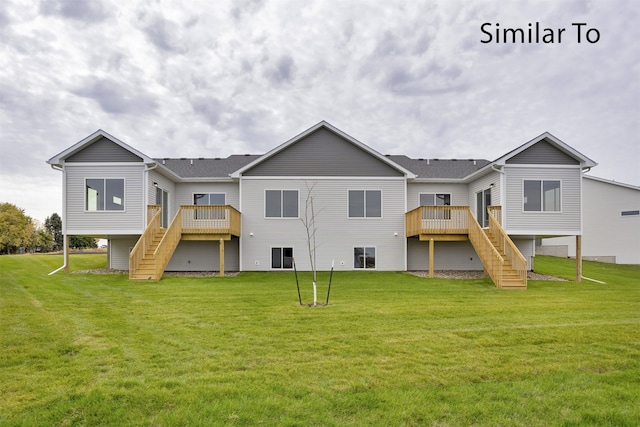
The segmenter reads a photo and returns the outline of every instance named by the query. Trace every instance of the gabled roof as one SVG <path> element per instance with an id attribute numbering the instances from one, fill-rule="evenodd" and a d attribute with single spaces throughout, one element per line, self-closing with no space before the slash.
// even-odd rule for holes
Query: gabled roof
<path id="1" fill-rule="evenodd" d="M 597 165 L 597 163 L 565 143 L 555 136 L 548 132 L 544 132 L 544 133 L 520 146 L 497 159 L 492 163 L 498 166 L 504 166 L 507 162 L 509 160 L 540 142 L 545 141 L 557 149 L 575 160 L 583 167 L 593 167 Z"/>
<path id="2" fill-rule="evenodd" d="M 396 170 L 409 178 L 415 178 L 414 173 L 371 148 L 333 126 L 326 121 L 322 121 L 299 134 L 273 149 L 241 168 L 235 171 L 231 175 L 232 178 L 239 178 L 242 174 L 282 152 L 311 134 L 322 128 L 329 130 L 351 144 L 385 164 Z"/>
<path id="3" fill-rule="evenodd" d="M 181 178 L 229 178 L 229 175 L 262 156 L 247 154 L 245 155 L 232 155 L 226 158 L 182 158 L 178 159 L 174 158 L 160 158 L 154 160 L 159 164 L 172 172 L 177 176 Z"/>
<path id="4" fill-rule="evenodd" d="M 150 164 L 154 163 L 154 160 L 101 129 L 100 129 L 77 143 L 47 160 L 47 163 L 51 165 L 62 165 L 66 159 L 78 153 L 97 141 L 105 138 L 124 149 L 141 158 L 143 163 Z"/>
<path id="5" fill-rule="evenodd" d="M 436 180 L 440 179 L 447 180 L 460 180 L 481 169 L 490 163 L 488 160 L 476 159 L 415 159 L 402 155 L 389 155 L 388 158 L 414 173 L 417 179 L 423 179 Z"/>

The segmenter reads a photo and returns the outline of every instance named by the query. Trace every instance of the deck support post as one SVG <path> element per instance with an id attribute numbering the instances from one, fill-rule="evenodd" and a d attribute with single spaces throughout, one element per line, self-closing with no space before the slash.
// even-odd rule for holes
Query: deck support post
<path id="1" fill-rule="evenodd" d="M 581 235 L 576 235 L 576 282 L 581 282 L 582 276 L 582 260 L 581 239 Z"/>
<path id="2" fill-rule="evenodd" d="M 432 237 L 429 241 L 429 277 L 432 278 L 434 277 L 434 251 L 435 253 L 434 247 L 435 243 L 433 238 Z"/>
<path id="3" fill-rule="evenodd" d="M 224 277 L 224 241 L 221 237 L 219 243 L 219 249 L 220 267 L 220 277 Z"/>

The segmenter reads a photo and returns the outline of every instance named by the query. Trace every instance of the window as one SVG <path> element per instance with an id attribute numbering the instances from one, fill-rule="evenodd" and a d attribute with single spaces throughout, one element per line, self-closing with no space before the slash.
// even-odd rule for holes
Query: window
<path id="1" fill-rule="evenodd" d="M 382 218 L 382 190 L 348 190 L 348 214 L 349 218 Z"/>
<path id="2" fill-rule="evenodd" d="M 124 211 L 124 179 L 86 179 L 86 189 L 85 193 L 86 201 L 86 211 Z"/>
<path id="3" fill-rule="evenodd" d="M 275 247 L 271 249 L 271 269 L 289 269 L 293 268 L 293 248 L 289 247 Z"/>
<path id="4" fill-rule="evenodd" d="M 265 217 L 270 218 L 298 218 L 298 190 L 265 190 Z"/>
<path id="5" fill-rule="evenodd" d="M 440 193 L 432 194 L 434 193 L 420 193 L 419 198 L 420 206 L 451 206 L 451 194 Z M 423 210 L 423 219 L 451 219 L 451 210 L 433 210 L 431 211 L 427 210 Z"/>
<path id="6" fill-rule="evenodd" d="M 524 201 L 524 211 L 531 212 L 560 212 L 561 208 L 561 185 L 559 180 L 525 180 L 523 185 Z"/>
<path id="7" fill-rule="evenodd" d="M 376 269 L 376 247 L 354 247 L 354 269 Z"/>
<path id="8" fill-rule="evenodd" d="M 221 205 L 225 205 L 226 201 L 226 197 L 225 193 L 195 193 L 193 197 L 194 201 L 193 205 L 202 206 Z M 195 219 L 224 219 L 225 211 L 220 209 L 202 208 L 203 209 L 197 208 L 195 211 Z"/>
<path id="9" fill-rule="evenodd" d="M 484 228 L 489 227 L 489 218 L 488 207 L 491 206 L 491 188 L 484 190 L 476 193 L 476 218 L 479 224 Z"/>
<path id="10" fill-rule="evenodd" d="M 621 211 L 621 216 L 636 216 L 640 215 L 640 210 L 630 210 L 626 211 Z"/>

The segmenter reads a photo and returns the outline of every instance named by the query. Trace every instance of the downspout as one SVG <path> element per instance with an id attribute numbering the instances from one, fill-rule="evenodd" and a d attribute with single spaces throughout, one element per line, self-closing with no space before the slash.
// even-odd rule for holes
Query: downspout
<path id="1" fill-rule="evenodd" d="M 55 170 L 61 171 L 63 175 L 63 213 L 62 217 L 63 223 L 63 230 L 67 231 L 64 226 L 66 225 L 66 190 L 64 186 L 66 180 L 64 167 L 57 165 L 52 164 L 51 168 Z M 57 269 L 53 271 L 48 274 L 50 276 L 68 267 L 67 263 L 68 257 L 68 242 L 67 238 L 66 233 L 63 232 L 63 265 Z"/>

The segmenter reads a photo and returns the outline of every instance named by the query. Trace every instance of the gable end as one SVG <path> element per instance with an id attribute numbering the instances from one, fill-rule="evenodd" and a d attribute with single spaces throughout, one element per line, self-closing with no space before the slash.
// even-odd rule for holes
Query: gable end
<path id="1" fill-rule="evenodd" d="M 268 159 L 243 172 L 244 176 L 362 176 L 395 177 L 403 176 L 403 173 L 384 162 L 325 127 L 320 128 L 302 138 Z"/>
<path id="2" fill-rule="evenodd" d="M 510 164 L 535 164 L 558 165 L 579 165 L 580 161 L 560 150 L 547 141 L 543 140 L 536 143 L 530 147 L 508 159 L 505 163 Z"/>
<path id="3" fill-rule="evenodd" d="M 92 162 L 96 163 L 105 162 L 143 162 L 142 158 L 117 144 L 102 136 L 94 142 L 65 159 L 66 162 Z"/>

